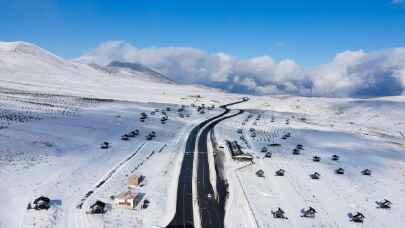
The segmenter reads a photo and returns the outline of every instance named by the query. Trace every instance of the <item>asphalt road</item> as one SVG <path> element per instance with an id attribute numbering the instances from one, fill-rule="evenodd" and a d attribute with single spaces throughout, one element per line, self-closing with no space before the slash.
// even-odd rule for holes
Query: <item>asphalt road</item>
<path id="1" fill-rule="evenodd" d="M 211 184 L 210 179 L 210 174 L 208 158 L 208 146 L 207 144 L 209 132 L 214 128 L 216 124 L 226 119 L 231 118 L 242 113 L 244 111 L 239 111 L 238 113 L 221 118 L 216 120 L 212 122 L 204 129 L 200 135 L 198 142 L 198 156 L 197 179 L 197 184 L 198 200 L 200 212 L 201 226 L 203 228 L 224 228 L 224 216 L 225 212 L 223 207 L 224 205 L 219 202 L 223 199 L 219 197 L 226 197 L 226 194 L 218 194 L 218 197 L 214 197 L 214 190 Z M 217 189 L 219 193 L 226 193 L 226 189 Z M 221 185 L 215 185 L 221 188 L 225 188 L 225 186 Z M 215 170 L 211 170 L 211 172 L 215 172 Z"/>
<path id="2" fill-rule="evenodd" d="M 167 227 L 170 228 L 189 228 L 194 227 L 192 185 L 193 165 L 195 146 L 199 132 L 208 124 L 213 121 L 216 120 L 214 125 L 210 124 L 211 128 L 215 126 L 215 124 L 222 120 L 222 117 L 231 111 L 226 107 L 246 101 L 246 99 L 222 106 L 220 107 L 224 109 L 224 112 L 201 123 L 192 130 L 189 135 L 186 143 L 186 147 L 179 178 L 177 197 L 176 212 L 174 217 Z M 218 203 L 213 197 L 209 200 L 206 199 L 209 193 L 213 194 L 212 187 L 209 182 L 209 174 L 207 150 L 207 137 L 209 130 L 205 132 L 205 137 L 199 137 L 205 140 L 199 140 L 198 149 L 204 151 L 205 156 L 201 156 L 201 162 L 199 157 L 197 176 L 197 186 L 198 198 L 200 209 L 201 220 L 203 224 L 212 224 L 215 226 L 207 226 L 203 225 L 202 227 L 223 227 L 223 213 L 219 213 Z M 205 147 L 203 142 L 203 141 L 205 141 Z"/>

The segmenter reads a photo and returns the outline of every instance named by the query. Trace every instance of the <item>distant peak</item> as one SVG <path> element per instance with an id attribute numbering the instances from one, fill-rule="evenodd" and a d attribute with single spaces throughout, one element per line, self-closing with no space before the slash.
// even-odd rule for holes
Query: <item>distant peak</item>
<path id="1" fill-rule="evenodd" d="M 60 59 L 59 58 L 59 57 L 40 47 L 34 44 L 28 42 L 22 41 L 17 41 L 13 42 L 0 42 L 0 51 L 7 52 L 12 52 L 26 54 L 36 56 L 47 56 Z"/>
<path id="2" fill-rule="evenodd" d="M 159 79 L 162 80 L 173 83 L 174 81 L 170 79 L 166 76 L 140 63 L 132 62 L 112 61 L 106 66 L 109 68 L 124 68 L 133 71 L 142 72 Z"/>

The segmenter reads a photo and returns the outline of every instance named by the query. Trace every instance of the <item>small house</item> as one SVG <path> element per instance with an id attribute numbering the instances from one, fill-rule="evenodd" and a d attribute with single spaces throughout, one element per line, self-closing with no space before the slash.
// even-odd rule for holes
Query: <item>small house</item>
<path id="1" fill-rule="evenodd" d="M 353 214 L 351 220 L 354 222 L 363 223 L 364 219 L 365 219 L 365 217 L 362 213 L 358 212 L 354 215 Z"/>
<path id="2" fill-rule="evenodd" d="M 385 199 L 381 201 L 376 201 L 376 203 L 378 206 L 378 208 L 388 209 L 391 208 L 392 203 L 390 201 L 386 199 Z"/>
<path id="3" fill-rule="evenodd" d="M 128 141 L 130 136 L 127 134 L 125 134 L 121 136 L 121 140 L 126 141 Z"/>
<path id="4" fill-rule="evenodd" d="M 146 198 L 143 202 L 142 206 L 142 210 L 143 209 L 149 208 L 148 207 L 150 203 L 151 202 L 147 199 Z"/>
<path id="5" fill-rule="evenodd" d="M 118 195 L 114 200 L 114 204 L 116 208 L 133 209 L 136 207 L 137 203 L 138 194 L 133 192 L 127 191 L 128 192 L 123 192 Z"/>
<path id="6" fill-rule="evenodd" d="M 307 208 L 309 209 L 303 209 L 302 212 L 302 217 L 310 218 L 314 218 L 316 213 L 318 212 L 312 207 Z"/>
<path id="7" fill-rule="evenodd" d="M 90 210 L 89 213 L 94 214 L 103 214 L 107 211 L 105 211 L 106 204 L 103 202 L 99 200 L 98 200 L 90 206 Z"/>
<path id="8" fill-rule="evenodd" d="M 320 179 L 320 174 L 317 172 L 315 172 L 309 176 L 313 179 Z"/>
<path id="9" fill-rule="evenodd" d="M 291 154 L 295 155 L 299 155 L 300 153 L 299 149 L 295 148 L 294 150 L 293 148 L 293 153 Z"/>
<path id="10" fill-rule="evenodd" d="M 128 178 L 128 187 L 131 188 L 135 188 L 139 186 L 143 180 L 144 178 L 144 176 L 140 175 L 141 176 L 133 175 Z"/>
<path id="11" fill-rule="evenodd" d="M 100 146 L 101 149 L 108 149 L 110 146 L 109 142 L 103 142 Z"/>
<path id="12" fill-rule="evenodd" d="M 50 199 L 47 197 L 41 196 L 37 198 L 33 201 L 33 209 L 40 210 L 48 210 L 50 207 Z M 30 209 L 31 209 L 30 205 L 29 208 Z"/>
<path id="13" fill-rule="evenodd" d="M 272 210 L 271 212 L 273 216 L 273 218 L 282 219 L 289 219 L 285 216 L 285 212 L 280 208 L 279 208 L 275 211 Z"/>
<path id="14" fill-rule="evenodd" d="M 344 174 L 344 169 L 343 168 L 339 168 L 335 170 L 335 173 L 338 174 Z"/>
<path id="15" fill-rule="evenodd" d="M 261 169 L 257 171 L 256 174 L 258 177 L 264 177 L 264 171 Z"/>
<path id="16" fill-rule="evenodd" d="M 276 176 L 284 176 L 285 170 L 281 169 L 280 169 L 275 172 Z"/>
<path id="17" fill-rule="evenodd" d="M 283 140 L 286 140 L 288 137 L 284 135 L 282 137 Z"/>
<path id="18" fill-rule="evenodd" d="M 371 174 L 371 170 L 367 169 L 364 170 L 360 172 L 364 175 L 370 176 Z"/>

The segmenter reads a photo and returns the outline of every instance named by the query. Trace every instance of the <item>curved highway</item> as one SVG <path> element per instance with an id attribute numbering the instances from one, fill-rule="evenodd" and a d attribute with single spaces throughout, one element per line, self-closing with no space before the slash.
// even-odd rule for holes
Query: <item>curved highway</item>
<path id="1" fill-rule="evenodd" d="M 167 227 L 170 228 L 189 228 L 194 227 L 192 186 L 193 180 L 193 163 L 195 151 L 195 146 L 197 141 L 197 137 L 201 130 L 204 129 L 201 133 L 198 139 L 198 149 L 197 186 L 197 197 L 200 209 L 201 227 L 218 228 L 224 227 L 224 208 L 215 198 L 213 188 L 209 180 L 209 171 L 207 148 L 207 140 L 208 132 L 218 123 L 223 120 L 241 114 L 242 110 L 235 114 L 223 117 L 231 111 L 227 107 L 233 105 L 247 101 L 245 98 L 243 100 L 235 102 L 222 106 L 224 112 L 216 116 L 202 122 L 191 131 L 188 137 L 186 144 L 185 152 L 179 177 L 177 197 L 176 212 L 174 217 Z"/>
<path id="2" fill-rule="evenodd" d="M 220 122 L 226 119 L 231 118 L 244 112 L 240 110 L 235 114 L 224 117 L 216 120 L 212 122 L 204 129 L 200 135 L 198 142 L 198 157 L 197 180 L 197 184 L 198 200 L 200 213 L 201 227 L 204 228 L 224 228 L 224 217 L 225 213 L 224 208 L 224 204 L 219 202 L 224 202 L 226 195 L 226 187 L 222 185 L 216 187 L 220 187 L 222 189 L 217 189 L 219 194 L 215 199 L 214 194 L 214 189 L 210 181 L 210 174 L 208 158 L 208 133 Z"/>

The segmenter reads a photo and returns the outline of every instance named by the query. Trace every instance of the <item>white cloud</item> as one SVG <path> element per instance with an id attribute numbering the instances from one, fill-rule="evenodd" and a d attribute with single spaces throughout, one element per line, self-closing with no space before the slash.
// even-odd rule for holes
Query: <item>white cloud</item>
<path id="1" fill-rule="evenodd" d="M 210 54 L 198 49 L 183 47 L 145 48 L 138 48 L 122 41 L 111 41 L 102 44 L 94 50 L 77 59 L 82 62 L 105 65 L 114 60 L 141 63 L 156 70 L 181 83 L 200 83 L 205 85 L 223 88 L 235 92 L 246 92 L 262 94 L 276 94 L 281 93 L 322 96 L 367 96 L 398 95 L 404 92 L 405 84 L 405 48 L 390 49 L 366 54 L 364 50 L 339 52 L 331 62 L 308 70 L 298 65 L 295 61 L 288 59 L 277 61 L 270 56 L 261 56 L 248 59 L 237 59 L 225 53 L 218 53 Z"/>
<path id="2" fill-rule="evenodd" d="M 403 2 L 403 0 L 392 0 L 391 3 L 394 4 L 399 5 L 397 4 L 402 4 Z"/>

